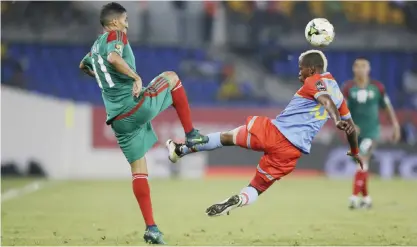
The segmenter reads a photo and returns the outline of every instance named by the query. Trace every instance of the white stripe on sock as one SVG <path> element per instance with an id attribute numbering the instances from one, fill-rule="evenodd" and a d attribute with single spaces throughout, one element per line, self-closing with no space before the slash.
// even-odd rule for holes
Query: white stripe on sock
<path id="1" fill-rule="evenodd" d="M 132 181 L 136 179 L 142 179 L 140 178 L 148 179 L 148 176 L 142 175 L 137 175 L 132 177 Z"/>
<path id="2" fill-rule="evenodd" d="M 176 87 L 171 90 L 174 91 L 180 88 L 181 86 L 182 88 L 182 83 L 180 82 Z"/>

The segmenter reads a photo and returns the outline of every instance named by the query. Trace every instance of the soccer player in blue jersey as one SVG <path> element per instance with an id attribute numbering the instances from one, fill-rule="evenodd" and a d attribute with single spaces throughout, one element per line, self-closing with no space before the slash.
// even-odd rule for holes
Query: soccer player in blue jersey
<path id="1" fill-rule="evenodd" d="M 173 162 L 178 161 L 181 157 L 195 152 L 212 150 L 226 146 L 237 146 L 257 151 L 265 152 L 257 167 L 256 175 L 247 187 L 243 188 L 240 194 L 234 195 L 219 203 L 210 206 L 206 211 L 208 216 L 218 216 L 223 215 L 236 208 L 251 204 L 256 201 L 259 195 L 265 191 L 276 181 L 293 171 L 297 161 L 301 157 L 302 153 L 306 154 L 310 153 L 311 144 L 314 137 L 330 117 L 339 130 L 345 131 L 350 145 L 350 150 L 346 153 L 351 156 L 362 166 L 362 162 L 359 156 L 357 134 L 346 103 L 337 83 L 333 77 L 327 70 L 327 59 L 321 51 L 311 50 L 301 54 L 299 61 L 299 78 L 303 85 L 299 89 L 285 109 L 275 119 L 259 116 L 252 116 L 248 117 L 245 124 L 231 131 L 213 133 L 209 134 L 209 143 L 197 145 L 190 148 L 185 145 L 168 140 L 166 144 L 169 152 L 169 159 Z"/>

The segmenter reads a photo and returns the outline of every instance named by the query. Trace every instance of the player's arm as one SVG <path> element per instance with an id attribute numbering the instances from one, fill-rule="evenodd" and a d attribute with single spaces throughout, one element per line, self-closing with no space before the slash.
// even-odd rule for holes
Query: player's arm
<path id="1" fill-rule="evenodd" d="M 92 66 L 91 53 L 91 52 L 84 57 L 80 63 L 79 67 L 83 72 L 92 77 L 95 77 L 95 74 Z"/>
<path id="2" fill-rule="evenodd" d="M 385 110 L 386 110 L 389 116 L 389 117 L 394 129 L 393 138 L 393 140 L 394 142 L 398 142 L 401 137 L 401 131 L 399 123 L 394 109 L 387 94 L 385 94 L 384 97 Z"/>
<path id="3" fill-rule="evenodd" d="M 140 80 L 141 79 L 137 73 L 133 71 L 120 55 L 116 52 L 110 52 L 107 57 L 107 61 L 111 64 L 113 65 L 116 70 L 116 71 L 129 77 L 136 81 Z"/>
<path id="4" fill-rule="evenodd" d="M 358 134 L 355 128 L 352 129 L 354 130 L 350 133 L 346 132 L 346 136 L 350 147 L 350 151 L 347 152 L 347 155 L 351 156 L 355 161 L 355 162 L 359 164 L 362 169 L 363 169 L 363 162 L 359 154 Z M 352 118 L 345 120 L 350 126 L 355 126 L 355 125 Z"/>
<path id="5" fill-rule="evenodd" d="M 320 79 L 318 80 L 313 77 L 306 78 L 303 88 L 298 93 L 303 97 L 316 100 L 318 103 L 322 105 L 329 114 L 332 119 L 337 127 L 341 130 L 346 130 L 347 127 L 349 127 L 349 131 L 351 131 L 350 128 L 345 121 L 341 121 L 341 118 L 337 108 L 332 99 L 329 92 L 328 92 L 326 84 Z"/>
<path id="6" fill-rule="evenodd" d="M 338 111 L 341 117 L 342 121 L 346 122 L 348 125 L 353 127 L 350 131 L 346 131 L 346 136 L 350 147 L 350 151 L 347 152 L 347 155 L 352 156 L 355 161 L 361 166 L 361 169 L 363 167 L 363 163 L 360 157 L 359 156 L 359 149 L 358 136 L 359 134 L 357 130 L 354 126 L 355 126 L 355 124 L 351 116 L 349 108 L 348 108 L 346 100 L 343 100 L 342 103 L 339 108 Z"/>
<path id="7" fill-rule="evenodd" d="M 330 96 L 329 94 L 323 94 L 319 96 L 316 99 L 320 104 L 324 106 L 325 110 L 329 113 L 329 115 L 336 125 L 337 123 L 337 122 L 341 121 L 341 118 L 337 108 Z"/>
<path id="8" fill-rule="evenodd" d="M 347 155 L 352 156 L 355 161 L 359 164 L 362 169 L 363 165 L 361 158 L 359 156 L 358 136 L 356 130 L 355 125 L 352 119 L 345 100 L 343 100 L 341 107 L 338 109 L 331 98 L 328 94 L 324 94 L 317 97 L 317 101 L 325 107 L 330 116 L 334 121 L 336 125 L 340 130 L 344 130 L 348 141 L 350 146 L 350 151 L 347 152 Z"/>
<path id="9" fill-rule="evenodd" d="M 385 95 L 384 97 L 384 101 L 386 106 L 385 108 L 388 114 L 392 124 L 394 128 L 400 130 L 400 126 L 394 109 L 392 105 L 388 96 L 389 95 Z"/>
<path id="10" fill-rule="evenodd" d="M 323 105 L 325 109 L 333 120 L 338 128 L 345 131 L 350 145 L 351 149 L 347 154 L 351 156 L 359 163 L 361 167 L 363 166 L 362 162 L 358 154 L 359 152 L 357 136 L 353 121 L 351 118 L 351 116 L 345 100 L 344 99 L 339 109 L 337 107 L 333 101 L 329 93 L 325 84 L 321 80 L 315 81 L 310 80 L 307 78 L 302 89 L 298 93 L 303 97 L 311 99 L 315 99 L 319 104 Z M 340 96 L 342 99 L 343 97 L 341 94 Z"/>
<path id="11" fill-rule="evenodd" d="M 354 129 L 353 127 L 352 131 L 346 131 L 347 139 L 349 143 L 351 151 L 350 152 L 351 154 L 356 155 L 359 153 L 358 137 L 358 133 L 355 127 Z M 355 124 L 351 116 L 349 108 L 348 108 L 346 100 L 343 100 L 338 110 L 342 120 L 348 123 L 349 126 L 355 126 Z"/>
<path id="12" fill-rule="evenodd" d="M 337 107 L 331 98 L 329 94 L 321 94 L 321 95 L 316 98 L 316 99 L 320 104 L 324 106 L 325 110 L 329 113 L 330 118 L 334 121 L 335 125 L 341 130 L 343 130 L 347 133 L 349 134 L 356 131 L 355 130 L 354 125 L 350 125 L 349 122 L 343 121 L 341 116 Z"/>
<path id="13" fill-rule="evenodd" d="M 142 86 L 142 81 L 140 77 L 136 72 L 132 70 L 122 57 L 123 55 L 123 50 L 128 41 L 127 42 L 127 37 L 125 33 L 120 31 L 112 31 L 108 34 L 107 41 L 107 61 L 114 67 L 116 71 L 127 76 L 131 78 L 135 81 L 134 90 L 141 90 Z"/>
<path id="14" fill-rule="evenodd" d="M 389 96 L 386 94 L 384 86 L 380 83 L 378 83 L 378 85 L 381 95 L 380 103 L 380 107 L 384 109 L 387 112 L 391 122 L 393 126 L 394 131 L 393 136 L 393 140 L 394 142 L 398 142 L 400 138 L 401 134 L 401 131 L 399 123 L 394 109 L 391 103 Z"/>

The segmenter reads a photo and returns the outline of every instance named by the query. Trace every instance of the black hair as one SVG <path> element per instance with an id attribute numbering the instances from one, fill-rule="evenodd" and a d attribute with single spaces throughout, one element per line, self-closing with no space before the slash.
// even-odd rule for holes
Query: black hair
<path id="1" fill-rule="evenodd" d="M 303 56 L 301 65 L 303 66 L 310 67 L 317 67 L 323 69 L 324 69 L 324 61 L 322 57 L 319 53 L 313 52 L 315 53 L 309 53 Z"/>
<path id="2" fill-rule="evenodd" d="M 120 15 L 128 11 L 120 4 L 115 2 L 112 2 L 105 5 L 101 8 L 100 17 L 100 22 L 103 27 L 107 25 L 116 15 Z"/>

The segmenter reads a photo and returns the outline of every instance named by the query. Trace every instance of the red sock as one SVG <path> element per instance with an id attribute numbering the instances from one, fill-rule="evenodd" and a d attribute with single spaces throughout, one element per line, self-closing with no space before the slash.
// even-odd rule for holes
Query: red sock
<path id="1" fill-rule="evenodd" d="M 191 117 L 191 113 L 189 105 L 187 96 L 185 91 L 180 80 L 179 79 L 175 86 L 172 90 L 171 92 L 173 103 L 173 105 L 176 110 L 178 116 L 184 129 L 185 133 L 190 133 L 193 129 L 193 127 Z"/>
<path id="2" fill-rule="evenodd" d="M 147 177 L 147 174 L 144 174 L 136 173 L 132 175 L 132 179 L 133 191 L 139 205 L 146 225 L 148 226 L 155 225 L 155 223 L 153 217 L 152 205 L 150 195 L 150 190 Z"/>
<path id="3" fill-rule="evenodd" d="M 368 171 L 364 171 L 362 172 L 363 174 L 363 181 L 364 181 L 363 183 L 362 194 L 364 197 L 368 196 Z"/>
<path id="4" fill-rule="evenodd" d="M 358 171 L 360 170 L 356 171 L 353 184 L 353 195 L 357 196 L 362 190 L 364 181 L 363 180 L 363 175 L 362 171 Z"/>

